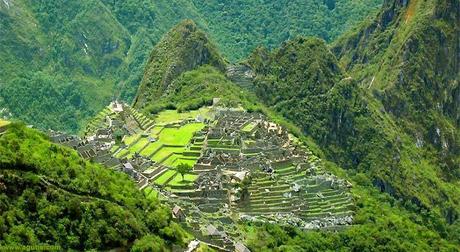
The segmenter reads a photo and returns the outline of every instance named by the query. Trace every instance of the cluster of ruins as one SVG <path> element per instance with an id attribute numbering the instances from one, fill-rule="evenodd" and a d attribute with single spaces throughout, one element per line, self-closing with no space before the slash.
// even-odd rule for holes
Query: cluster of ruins
<path id="1" fill-rule="evenodd" d="M 328 173 L 322 167 L 320 160 L 304 147 L 283 127 L 267 119 L 264 115 L 257 113 L 249 113 L 241 110 L 215 107 L 206 118 L 199 116 L 164 125 L 162 127 L 179 127 L 196 122 L 206 123 L 203 128 L 195 132 L 182 153 L 184 159 L 195 160 L 193 171 L 197 178 L 191 183 L 169 183 L 176 175 L 169 177 L 162 183 L 156 183 L 157 179 L 175 169 L 165 162 L 173 153 L 161 160 L 154 161 L 151 156 L 159 150 L 144 156 L 141 151 L 130 155 L 120 153 L 129 150 L 134 144 L 125 144 L 124 138 L 137 134 L 142 136 L 146 144 L 141 150 L 157 141 L 152 132 L 156 126 L 154 120 L 147 118 L 125 104 L 114 102 L 98 117 L 98 123 L 90 124 L 84 139 L 55 132 L 50 133 L 52 140 L 73 148 L 79 152 L 82 157 L 126 173 L 138 182 L 140 189 L 150 187 L 164 196 L 173 208 L 173 215 L 179 221 L 183 222 L 198 239 L 222 251 L 249 250 L 236 240 L 242 240 L 232 227 L 237 221 L 257 221 L 293 225 L 304 229 L 332 228 L 350 224 L 352 220 L 354 205 L 348 189 L 352 185 Z"/>

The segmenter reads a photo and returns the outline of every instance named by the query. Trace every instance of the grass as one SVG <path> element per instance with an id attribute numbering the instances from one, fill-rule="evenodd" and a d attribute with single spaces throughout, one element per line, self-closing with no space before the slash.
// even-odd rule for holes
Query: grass
<path id="1" fill-rule="evenodd" d="M 130 153 L 129 152 L 129 150 L 125 149 L 122 150 L 115 155 L 116 158 L 120 158 L 126 154 Z"/>
<path id="2" fill-rule="evenodd" d="M 152 158 L 154 161 L 159 162 L 163 160 L 165 158 L 172 153 L 181 153 L 185 150 L 184 149 L 183 147 L 163 147 L 156 153 L 155 154 Z"/>
<path id="3" fill-rule="evenodd" d="M 167 128 L 162 131 L 160 135 L 160 142 L 171 145 L 185 145 L 189 143 L 192 138 L 194 133 L 204 128 L 205 124 L 201 123 L 193 123 L 180 127 L 182 128 Z"/>
<path id="4" fill-rule="evenodd" d="M 159 142 L 149 143 L 148 145 L 140 154 L 147 157 L 154 153 L 156 151 L 160 148 L 161 148 L 162 144 Z"/>
<path id="5" fill-rule="evenodd" d="M 196 158 L 186 158 L 182 155 L 178 154 L 173 154 L 175 155 L 172 155 L 167 159 L 163 162 L 164 165 L 172 167 L 177 167 L 179 164 L 184 163 L 189 165 L 193 167 L 196 164 L 197 160 Z"/>
<path id="6" fill-rule="evenodd" d="M 150 141 L 146 138 L 143 138 L 141 139 L 135 144 L 129 148 L 130 152 L 134 153 L 138 152 L 137 153 L 141 151 L 149 142 Z"/>
<path id="7" fill-rule="evenodd" d="M 175 176 L 177 172 L 173 170 L 168 170 L 154 181 L 156 183 L 154 184 L 163 185 L 172 177 Z"/>
<path id="8" fill-rule="evenodd" d="M 197 159 L 186 159 L 180 158 L 175 160 L 172 166 L 175 167 L 180 164 L 182 163 L 187 164 L 193 167 L 197 162 Z"/>
<path id="9" fill-rule="evenodd" d="M 158 137 L 158 135 L 160 132 L 164 127 L 162 126 L 155 126 L 151 129 L 150 133 L 152 134 L 149 134 L 153 137 Z"/>
<path id="10" fill-rule="evenodd" d="M 198 179 L 198 175 L 192 174 L 185 174 L 184 176 L 184 180 L 182 180 L 182 176 L 180 174 L 176 174 L 178 175 L 172 179 L 168 184 L 169 185 L 174 186 L 187 185 L 191 184 Z"/>
<path id="11" fill-rule="evenodd" d="M 124 142 L 126 145 L 130 145 L 137 140 L 140 136 L 141 135 L 135 134 L 137 135 L 127 136 L 124 140 Z"/>
<path id="12" fill-rule="evenodd" d="M 0 119 L 0 127 L 3 127 L 9 124 L 10 124 L 10 122 L 5 120 Z"/>
<path id="13" fill-rule="evenodd" d="M 182 113 L 178 113 L 177 110 L 166 110 L 159 113 L 155 119 L 157 123 L 166 123 L 184 120 L 187 119 L 192 119 L 196 118 L 197 115 L 201 115 L 206 118 L 207 118 L 209 112 L 209 108 L 199 108 L 201 109 Z"/>
<path id="14" fill-rule="evenodd" d="M 242 131 L 245 132 L 251 132 L 257 125 L 257 123 L 253 122 L 252 122 L 248 124 L 242 128 Z"/>
<path id="15" fill-rule="evenodd" d="M 156 201 L 158 198 L 159 193 L 153 188 L 150 186 L 147 187 L 143 190 L 144 194 L 145 195 L 147 199 L 154 201 Z"/>

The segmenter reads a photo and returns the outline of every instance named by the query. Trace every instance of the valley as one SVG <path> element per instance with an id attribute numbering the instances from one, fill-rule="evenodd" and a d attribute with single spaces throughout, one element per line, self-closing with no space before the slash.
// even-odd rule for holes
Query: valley
<path id="1" fill-rule="evenodd" d="M 90 0 L 81 2 L 10 0 L 0 2 L 0 54 L 4 59 L 0 65 L 0 251 L 38 245 L 74 251 L 178 251 L 200 252 L 223 251 L 460 251 L 460 39 L 460 0 L 354 1 L 331 0 L 285 1 L 205 1 L 183 0 L 174 1 Z"/>

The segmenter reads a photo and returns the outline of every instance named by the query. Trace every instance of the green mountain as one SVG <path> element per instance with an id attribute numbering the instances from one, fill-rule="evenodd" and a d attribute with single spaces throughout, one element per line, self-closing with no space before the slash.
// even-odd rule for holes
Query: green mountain
<path id="1" fill-rule="evenodd" d="M 358 207 L 353 226 L 340 232 L 314 231 L 308 232 L 266 224 L 258 225 L 247 223 L 241 227 L 246 236 L 249 247 L 255 251 L 283 251 L 291 249 L 311 251 L 325 250 L 382 251 L 401 251 L 458 250 L 459 210 L 459 184 L 457 172 L 458 146 L 454 140 L 438 148 L 435 143 L 443 145 L 444 138 L 429 142 L 429 138 L 420 140 L 411 126 L 416 126 L 424 130 L 424 117 L 412 117 L 416 112 L 406 112 L 407 118 L 397 115 L 382 102 L 391 98 L 382 87 L 392 87 L 399 78 L 391 78 L 391 74 L 403 75 L 406 68 L 413 78 L 428 81 L 427 76 L 433 77 L 431 83 L 442 83 L 439 77 L 448 80 L 449 88 L 440 92 L 454 98 L 445 98 L 447 111 L 455 111 L 456 94 L 448 91 L 458 89 L 458 74 L 455 70 L 457 59 L 456 37 L 451 32 L 458 31 L 456 9 L 451 9 L 439 2 L 426 2 L 430 5 L 416 5 L 420 10 L 414 11 L 414 1 L 409 5 L 389 0 L 371 23 L 380 29 L 387 22 L 387 28 L 407 35 L 404 41 L 413 43 L 414 37 L 420 29 L 426 37 L 431 25 L 438 24 L 443 30 L 434 34 L 445 34 L 445 49 L 441 44 L 418 41 L 417 46 L 427 50 L 413 50 L 414 55 L 406 58 L 407 62 L 399 64 L 391 60 L 400 59 L 401 50 L 390 51 L 394 48 L 400 48 L 401 40 L 382 39 L 388 44 L 378 47 L 367 41 L 387 35 L 386 30 L 375 30 L 372 37 L 366 22 L 358 31 L 347 34 L 331 46 L 319 39 L 298 37 L 282 44 L 280 48 L 272 50 L 259 48 L 252 53 L 242 68 L 248 68 L 254 77 L 247 91 L 228 80 L 234 94 L 243 93 L 248 95 L 236 101 L 249 109 L 256 108 L 274 119 L 285 118 L 290 122 L 283 121 L 294 132 L 308 136 L 311 140 L 305 139 L 318 154 L 331 161 L 325 163 L 330 170 L 352 181 L 355 186 L 353 193 L 357 200 Z M 214 75 L 220 76 L 219 80 L 225 80 L 224 75 L 215 67 L 208 65 L 194 68 L 171 81 L 168 89 L 174 92 L 161 92 L 163 86 L 161 81 L 152 84 L 149 88 L 162 94 L 161 103 L 173 108 L 188 109 L 206 105 L 205 101 L 194 107 L 180 106 L 197 94 L 219 97 L 219 91 L 202 89 L 200 84 Z M 399 97 L 411 108 L 426 109 L 439 110 L 437 103 L 427 104 L 413 96 Z M 441 118 L 451 127 L 449 133 L 458 134 L 455 118 L 447 113 Z M 422 86 L 410 87 L 398 84 L 424 94 L 431 92 L 431 88 Z M 417 21 L 407 28 L 409 22 L 399 23 L 396 21 L 411 15 Z M 372 62 L 367 55 L 362 57 L 365 63 L 359 64 L 359 56 L 367 50 L 375 55 Z M 155 113 L 163 108 L 146 107 L 145 112 Z M 382 70 L 374 65 L 387 61 L 388 68 Z M 416 60 L 416 56 L 433 59 L 432 63 Z M 439 52 L 441 61 L 436 63 L 437 57 L 431 57 L 433 52 Z M 408 65 L 421 62 L 430 66 L 424 67 Z M 379 75 L 386 78 L 380 81 L 372 75 Z M 351 41 L 360 41 L 360 45 L 350 45 Z M 147 65 L 147 73 L 152 72 Z M 153 70 L 158 67 L 152 63 Z"/>
<path id="2" fill-rule="evenodd" d="M 188 132 L 194 144 L 164 146 L 154 138 L 179 139 L 177 120 L 186 114 L 191 121 L 201 112 L 192 111 L 215 103 L 262 113 L 271 120 L 283 125 L 323 160 L 316 163 L 328 172 L 350 182 L 354 216 L 351 225 L 332 229 L 302 230 L 293 226 L 240 220 L 234 231 L 252 251 L 459 251 L 460 243 L 460 77 L 459 64 L 460 4 L 458 0 L 385 0 L 380 11 L 354 29 L 328 44 L 360 16 L 352 11 L 368 14 L 374 4 L 357 1 L 347 4 L 343 1 L 244 1 L 143 1 L 96 1 L 80 3 L 29 1 L 5 1 L 0 10 L 0 42 L 6 45 L 0 52 L 8 60 L 0 73 L 6 84 L 0 86 L 0 105 L 28 122 L 40 121 L 39 126 L 77 130 L 82 120 L 97 110 L 113 96 L 132 97 L 139 83 L 133 106 L 144 113 L 129 108 L 131 115 L 122 119 L 140 128 L 120 142 L 111 151 L 125 157 L 142 151 L 153 157 L 162 148 L 170 148 L 158 162 L 178 154 L 176 147 L 193 156 L 203 146 L 206 136 Z M 0 245 L 17 244 L 59 244 L 62 248 L 79 250 L 125 248 L 142 249 L 155 243 L 158 249 L 184 245 L 191 238 L 171 217 L 170 211 L 155 198 L 146 198 L 126 176 L 81 159 L 74 151 L 50 143 L 42 133 L 14 123 L 0 130 L 0 213 Z M 104 109 L 91 125 L 112 124 L 111 109 Z M 279 185 L 267 179 L 263 193 L 278 193 L 291 185 Z M 230 149 L 236 142 L 214 138 L 217 149 Z M 241 59 L 261 41 L 264 46 L 256 48 L 242 64 L 232 65 L 234 59 Z M 173 126 L 161 121 L 155 127 L 156 114 L 177 122 Z M 102 39 L 88 29 L 110 31 Z M 325 209 L 321 206 L 311 211 L 334 211 L 334 207 Z M 319 35 L 320 38 L 296 36 L 300 34 Z M 259 194 L 262 188 L 245 188 Z M 286 171 L 300 176 L 292 166 Z M 190 185 L 178 185 L 179 189 L 188 190 Z M 287 205 L 284 200 L 270 204 Z M 175 177 L 167 174 L 169 182 Z M 61 12 L 69 15 L 52 15 Z"/>
<path id="3" fill-rule="evenodd" d="M 218 51 L 214 44 L 202 30 L 198 28 L 192 20 L 185 20 L 169 31 L 153 49 L 136 97 L 134 101 L 134 107 L 142 110 L 148 114 L 155 114 L 166 109 L 176 109 L 180 111 L 189 111 L 213 104 L 213 98 L 219 98 L 222 105 L 234 106 L 243 103 L 248 107 L 257 104 L 256 97 L 234 85 L 225 75 L 228 64 Z"/>
<path id="4" fill-rule="evenodd" d="M 295 123 L 320 146 L 326 157 L 346 169 L 348 176 L 357 178 L 365 174 L 373 186 L 404 203 L 404 208 L 417 214 L 420 219 L 416 222 L 427 226 L 441 235 L 458 243 L 455 233 L 460 224 L 459 171 L 459 126 L 458 122 L 459 58 L 458 38 L 459 30 L 458 1 L 386 1 L 374 20 L 365 23 L 355 31 L 340 38 L 330 49 L 321 41 L 301 38 L 285 43 L 278 49 L 271 51 L 262 48 L 255 51 L 246 63 L 255 71 L 254 89 L 263 102 Z"/>
<path id="5" fill-rule="evenodd" d="M 459 64 L 459 35 L 460 29 L 458 22 L 460 17 L 458 1 L 412 1 L 407 4 L 392 5 L 386 4 L 384 10 L 373 23 L 368 24 L 340 40 L 332 48 L 344 67 L 354 74 L 363 87 L 368 89 L 378 103 L 379 109 L 389 114 L 420 147 L 431 149 L 436 155 L 437 162 L 440 166 L 443 179 L 450 180 L 460 176 L 459 169 L 460 144 L 458 128 L 460 124 L 459 81 L 460 77 Z M 367 31 L 366 37 L 363 36 L 363 30 Z M 368 50 L 377 47 L 381 50 Z"/>
<path id="6" fill-rule="evenodd" d="M 231 61 L 240 60 L 258 45 L 276 46 L 283 41 L 299 34 L 319 36 L 330 41 L 356 24 L 380 5 L 381 0 L 348 2 L 344 0 L 324 1 L 320 0 L 298 1 L 206 1 L 191 0 L 155 1 L 110 0 L 66 1 L 4 0 L 0 4 L 0 55 L 3 59 L 0 65 L 0 108 L 7 108 L 14 117 L 44 129 L 50 128 L 78 132 L 89 118 L 99 111 L 115 96 L 131 102 L 137 91 L 151 50 L 164 34 L 180 21 L 187 18 L 195 20 L 198 25 L 210 34 L 210 38 L 217 42 L 216 47 Z"/>
<path id="7" fill-rule="evenodd" d="M 134 102 L 134 107 L 142 108 L 158 99 L 158 97 L 166 96 L 175 90 L 177 85 L 172 85 L 173 81 L 184 73 L 204 65 L 209 65 L 219 71 L 224 71 L 226 67 L 223 59 L 217 51 L 216 47 L 210 42 L 205 33 L 197 28 L 195 23 L 190 20 L 186 20 L 175 27 L 163 37 L 163 38 L 154 48 L 147 64 L 143 79 L 139 88 L 138 94 Z"/>
<path id="8" fill-rule="evenodd" d="M 47 136 L 35 130 L 31 130 L 20 124 L 11 124 L 0 137 L 0 213 L 0 246 L 17 245 L 58 245 L 63 250 L 105 250 L 131 246 L 134 242 L 135 246 L 141 246 L 145 240 L 153 239 L 158 246 L 166 248 L 176 245 L 183 245 L 189 235 L 172 221 L 170 210 L 164 206 L 155 198 L 147 198 L 127 176 L 84 160 L 73 150 L 50 143 Z"/>

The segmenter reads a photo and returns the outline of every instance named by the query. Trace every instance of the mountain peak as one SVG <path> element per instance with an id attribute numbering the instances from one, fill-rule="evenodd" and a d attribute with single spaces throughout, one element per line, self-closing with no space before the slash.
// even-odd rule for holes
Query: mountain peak
<path id="1" fill-rule="evenodd" d="M 170 85 L 174 79 L 178 77 L 183 73 L 196 69 L 200 66 L 205 65 L 209 65 L 213 66 L 219 70 L 224 71 L 226 63 L 206 34 L 196 24 L 193 20 L 187 19 L 181 22 L 169 31 L 154 48 L 145 69 L 144 76 L 133 106 L 139 108 L 143 108 L 150 102 L 157 99 L 163 95 L 166 95 L 171 88 Z"/>

